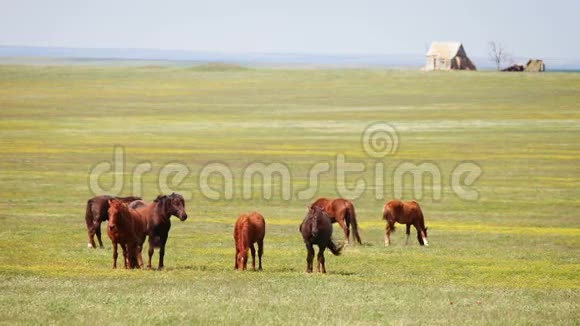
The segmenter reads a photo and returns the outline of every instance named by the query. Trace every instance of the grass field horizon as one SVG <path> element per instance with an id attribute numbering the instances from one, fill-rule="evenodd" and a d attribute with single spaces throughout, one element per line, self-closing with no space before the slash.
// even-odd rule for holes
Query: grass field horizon
<path id="1" fill-rule="evenodd" d="M 238 324 L 578 324 L 580 320 L 580 73 L 507 74 L 492 72 L 425 72 L 373 69 L 259 69 L 222 65 L 191 67 L 125 67 L 0 65 L 0 251 L 0 317 L 5 324 L 162 324 L 209 323 Z M 104 234 L 105 249 L 88 249 L 84 216 L 86 200 L 94 195 L 89 188 L 89 171 L 99 162 L 112 161 L 115 146 L 123 146 L 125 165 L 121 195 L 133 194 L 132 169 L 140 163 L 150 162 L 152 169 L 143 176 L 142 197 L 150 201 L 163 191 L 158 182 L 159 171 L 169 163 L 181 163 L 190 170 L 183 183 L 171 185 L 173 191 L 192 194 L 185 204 L 189 218 L 184 223 L 173 217 L 163 271 L 113 269 L 110 239 Z M 316 162 L 331 162 L 332 170 L 322 176 L 314 197 L 337 197 L 336 155 L 340 154 L 369 168 L 346 178 L 349 188 L 360 178 L 367 181 L 364 195 L 354 200 L 364 245 L 347 247 L 341 257 L 327 255 L 327 275 L 304 273 L 306 253 L 298 228 L 311 200 L 295 196 L 308 185 L 308 169 Z M 411 179 L 404 179 L 402 199 L 420 201 L 429 231 L 429 247 L 418 246 L 413 229 L 410 244 L 405 246 L 404 225 L 399 225 L 389 248 L 383 247 L 384 223 L 381 219 L 382 204 L 394 196 L 393 171 L 399 164 L 431 162 L 441 171 L 442 199 L 435 201 L 429 183 L 420 199 Z M 263 272 L 234 272 L 232 226 L 240 212 L 261 211 L 267 221 Z M 291 173 L 292 199 L 283 200 L 278 179 L 273 179 L 273 198 L 265 200 L 258 182 L 250 199 L 242 198 L 243 170 L 254 162 L 285 164 Z M 211 161 L 228 165 L 234 177 L 233 200 L 210 200 L 199 188 L 199 171 Z M 399 150 L 383 159 L 368 157 L 360 143 L 365 127 L 382 120 L 397 128 Z M 450 188 L 451 171 L 462 162 L 475 162 L 483 173 L 472 186 L 480 195 L 476 201 L 461 200 Z M 373 168 L 378 161 L 384 164 L 384 186 L 374 184 Z M 103 187 L 114 183 L 111 173 L 102 177 Z M 335 224 L 333 238 L 342 242 L 343 233 Z M 383 187 L 384 196 L 375 198 L 376 187 Z M 223 183 L 212 178 L 213 187 Z"/>

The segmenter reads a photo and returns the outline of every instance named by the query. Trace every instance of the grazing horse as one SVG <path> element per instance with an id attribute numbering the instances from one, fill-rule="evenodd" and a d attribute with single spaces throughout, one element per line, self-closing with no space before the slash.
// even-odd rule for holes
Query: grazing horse
<path id="1" fill-rule="evenodd" d="M 88 247 L 91 248 L 96 248 L 94 237 L 96 234 L 101 249 L 103 245 L 101 237 L 101 223 L 108 220 L 109 199 L 117 199 L 127 203 L 129 203 L 135 200 L 140 200 L 140 197 L 114 197 L 106 195 L 98 196 L 92 198 L 87 201 L 85 219 L 89 238 Z"/>
<path id="2" fill-rule="evenodd" d="M 299 228 L 307 249 L 307 267 L 306 272 L 311 273 L 313 270 L 313 261 L 315 252 L 313 246 L 317 244 L 319 248 L 318 257 L 318 263 L 317 268 L 318 272 L 326 273 L 325 264 L 324 252 L 327 247 L 335 255 L 339 256 L 343 247 L 335 244 L 331 238 L 333 229 L 331 220 L 330 218 L 323 209 L 317 206 L 310 206 L 307 214 Z"/>
<path id="3" fill-rule="evenodd" d="M 164 264 L 165 246 L 168 238 L 168 234 L 171 226 L 170 217 L 175 216 L 181 221 L 185 221 L 188 217 L 185 211 L 185 207 L 184 198 L 179 194 L 173 193 L 170 195 L 160 195 L 152 203 L 148 203 L 141 201 L 135 201 L 130 204 L 129 208 L 133 209 L 143 216 L 147 221 L 148 226 L 147 231 L 149 245 L 148 252 L 148 261 L 147 268 L 151 268 L 151 262 L 155 247 L 159 247 L 159 263 L 158 270 L 164 269 Z"/>
<path id="4" fill-rule="evenodd" d="M 126 257 L 125 265 L 126 269 L 128 264 L 130 268 L 136 267 L 139 268 L 143 266 L 143 262 L 141 254 L 142 247 L 147 235 L 147 219 L 133 209 L 129 208 L 127 204 L 119 200 L 113 199 L 108 199 L 109 207 L 109 220 L 107 226 L 107 232 L 113 243 L 114 251 L 113 257 L 114 259 L 114 268 L 116 267 L 117 251 L 117 244 L 121 244 L 125 258 Z"/>
<path id="5" fill-rule="evenodd" d="M 410 228 L 412 224 L 417 229 L 417 238 L 420 245 L 428 246 L 427 233 L 427 227 L 425 227 L 424 218 L 423 214 L 419 205 L 416 201 L 409 201 L 405 202 L 398 200 L 391 200 L 384 205 L 383 214 L 383 219 L 387 221 L 385 240 L 385 246 L 390 246 L 390 233 L 395 231 L 395 222 L 402 224 L 406 224 L 406 236 L 407 234 L 405 245 L 407 245 L 410 237 Z"/>
<path id="6" fill-rule="evenodd" d="M 339 198 L 334 200 L 326 198 L 318 198 L 310 207 L 316 206 L 324 209 L 327 215 L 329 216 L 332 223 L 338 222 L 344 232 L 346 240 L 345 245 L 349 245 L 350 231 L 350 227 L 352 224 L 352 229 L 356 242 L 362 244 L 360 236 L 358 232 L 358 227 L 354 205 L 350 200 Z"/>
<path id="7" fill-rule="evenodd" d="M 263 241 L 265 234 L 265 221 L 263 216 L 255 211 L 251 213 L 244 213 L 239 216 L 235 224 L 234 231 L 234 238 L 236 250 L 235 263 L 235 269 L 247 270 L 248 249 L 250 249 L 252 257 L 252 269 L 256 271 L 255 260 L 255 253 L 254 242 L 258 245 L 259 272 L 262 268 Z"/>

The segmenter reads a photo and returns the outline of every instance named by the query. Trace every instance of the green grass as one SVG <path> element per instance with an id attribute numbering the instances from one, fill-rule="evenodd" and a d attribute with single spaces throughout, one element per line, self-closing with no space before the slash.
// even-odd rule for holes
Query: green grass
<path id="1" fill-rule="evenodd" d="M 166 67 L 0 66 L 0 315 L 2 323 L 43 324 L 138 324 L 185 323 L 262 324 L 574 324 L 580 323 L 580 74 L 421 73 L 408 71 L 243 69 L 225 64 L 196 67 Z M 373 168 L 348 177 L 350 187 L 358 177 L 367 180 L 367 192 L 355 201 L 365 246 L 348 247 L 342 257 L 327 256 L 328 275 L 305 274 L 305 251 L 297 229 L 309 200 L 282 200 L 279 188 L 271 200 L 262 199 L 258 190 L 250 201 L 242 198 L 242 173 L 247 164 L 282 162 L 292 171 L 293 194 L 307 186 L 309 168 L 314 162 L 334 161 L 337 153 L 372 167 L 377 162 L 365 154 L 360 143 L 362 129 L 374 121 L 387 121 L 399 130 L 400 146 L 396 154 L 383 159 L 387 173 L 384 198 L 374 198 Z M 180 162 L 188 166 L 191 174 L 173 190 L 193 193 L 187 204 L 189 219 L 182 223 L 174 219 L 166 254 L 166 271 L 111 270 L 111 245 L 105 235 L 105 250 L 87 250 L 83 207 L 90 196 L 87 173 L 96 163 L 112 159 L 114 144 L 125 147 L 126 161 L 124 195 L 132 193 L 131 170 L 140 162 L 151 162 L 153 170 L 143 177 L 143 196 L 150 200 L 160 193 L 156 176 L 165 163 Z M 427 162 L 437 164 L 443 176 L 443 199 L 436 201 L 428 190 L 420 201 L 429 227 L 430 247 L 404 246 L 404 227 L 399 227 L 389 248 L 383 248 L 384 224 L 380 218 L 383 202 L 393 197 L 392 171 L 402 162 Z M 232 227 L 238 213 L 252 209 L 262 212 L 267 222 L 263 273 L 233 271 Z M 235 195 L 232 201 L 206 199 L 199 190 L 198 172 L 206 163 L 217 161 L 229 165 L 235 177 Z M 450 173 L 457 164 L 467 161 L 476 162 L 484 172 L 474 185 L 480 196 L 478 201 L 462 201 L 449 188 Z M 318 196 L 337 196 L 334 172 L 322 175 Z M 404 198 L 413 199 L 413 183 L 406 178 Z M 342 240 L 342 234 L 336 226 L 334 237 Z M 103 181 L 112 182 L 110 174 Z"/>

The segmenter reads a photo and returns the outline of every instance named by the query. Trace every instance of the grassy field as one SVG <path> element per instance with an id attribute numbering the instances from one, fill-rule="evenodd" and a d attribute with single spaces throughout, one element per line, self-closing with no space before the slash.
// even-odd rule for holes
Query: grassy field
<path id="1" fill-rule="evenodd" d="M 258 324 L 580 324 L 580 74 L 425 73 L 408 71 L 239 69 L 234 66 L 169 67 L 65 67 L 0 66 L 0 323 L 47 324 L 182 324 L 187 323 Z M 189 219 L 183 223 L 174 218 L 167 249 L 164 271 L 112 270 L 111 245 L 105 234 L 105 250 L 88 250 L 84 220 L 85 202 L 91 196 L 88 173 L 99 162 L 112 160 L 115 145 L 124 146 L 125 159 L 123 196 L 133 192 L 132 169 L 139 163 L 150 162 L 153 170 L 143 176 L 143 197 L 150 200 L 161 192 L 158 183 L 159 170 L 168 163 L 182 163 L 191 171 L 183 183 L 171 185 L 174 191 L 192 194 L 186 203 Z M 327 256 L 328 275 L 305 274 L 305 251 L 298 229 L 309 200 L 294 195 L 308 184 L 308 168 L 315 162 L 335 162 L 336 154 L 344 154 L 349 162 L 363 162 L 368 170 L 348 176 L 349 187 L 358 179 L 367 179 L 366 192 L 355 200 L 364 246 L 349 246 L 341 257 Z M 435 200 L 428 189 L 421 200 L 429 229 L 430 247 L 420 247 L 415 239 L 404 247 L 404 227 L 399 227 L 389 248 L 383 246 L 384 223 L 381 218 L 382 203 L 394 196 L 392 171 L 401 162 L 431 162 L 440 169 L 443 183 L 441 200 Z M 257 210 L 266 215 L 267 227 L 263 272 L 234 272 L 232 226 L 239 212 Z M 267 200 L 256 190 L 251 199 L 242 199 L 243 169 L 253 162 L 285 164 L 291 172 L 293 200 L 283 200 L 277 179 L 273 199 Z M 383 198 L 375 198 L 373 171 L 378 160 L 365 155 L 360 137 L 367 124 L 382 120 L 398 128 L 399 150 L 382 160 L 386 172 Z M 199 171 L 209 162 L 221 162 L 230 167 L 235 179 L 233 200 L 209 200 L 199 191 Z M 477 201 L 461 200 L 450 188 L 451 171 L 462 162 L 475 162 L 484 172 L 472 187 L 480 193 Z M 338 196 L 334 171 L 321 176 L 317 196 Z M 403 198 L 414 198 L 413 183 L 406 178 Z M 111 173 L 102 178 L 104 186 L 114 181 Z M 335 225 L 334 239 L 342 240 L 343 235 Z"/>

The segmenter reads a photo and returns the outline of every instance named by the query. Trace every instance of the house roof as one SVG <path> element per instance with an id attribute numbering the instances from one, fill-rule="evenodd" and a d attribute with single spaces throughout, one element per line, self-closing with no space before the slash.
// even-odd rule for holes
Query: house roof
<path id="1" fill-rule="evenodd" d="M 426 56 L 436 56 L 441 58 L 450 59 L 456 56 L 462 46 L 462 44 L 458 42 L 433 42 L 430 47 L 430 48 L 426 54 Z"/>

